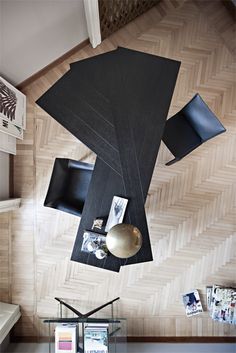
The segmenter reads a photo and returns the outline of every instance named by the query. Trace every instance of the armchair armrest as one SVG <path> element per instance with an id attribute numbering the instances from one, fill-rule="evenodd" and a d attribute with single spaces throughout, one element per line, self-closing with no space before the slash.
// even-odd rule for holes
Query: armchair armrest
<path id="1" fill-rule="evenodd" d="M 177 162 L 183 158 L 177 157 L 175 158 L 174 159 L 170 161 L 165 164 L 167 166 L 169 166 Z"/>

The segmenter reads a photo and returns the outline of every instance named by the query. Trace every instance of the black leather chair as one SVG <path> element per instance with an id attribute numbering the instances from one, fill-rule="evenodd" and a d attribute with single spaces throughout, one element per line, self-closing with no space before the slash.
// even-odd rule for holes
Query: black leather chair
<path id="1" fill-rule="evenodd" d="M 166 122 L 164 133 L 162 139 L 165 144 L 175 157 L 173 160 L 169 161 L 166 165 L 171 165 L 178 161 L 202 144 L 213 137 L 226 131 L 224 127 L 200 96 L 199 94 L 196 94 L 189 103 L 182 108 L 179 112 L 169 119 Z"/>
<path id="2" fill-rule="evenodd" d="M 44 206 L 53 208 L 76 215 L 81 216 L 83 208 L 87 194 L 94 166 L 90 164 L 77 161 L 69 159 L 60 158 L 56 158 L 55 160 L 52 174 L 48 190 L 44 204 Z"/>

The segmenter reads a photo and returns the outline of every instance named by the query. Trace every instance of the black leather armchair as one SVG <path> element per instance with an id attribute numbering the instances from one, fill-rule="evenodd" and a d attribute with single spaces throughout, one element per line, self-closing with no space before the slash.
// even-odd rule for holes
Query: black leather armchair
<path id="1" fill-rule="evenodd" d="M 166 165 L 171 165 L 178 161 L 202 144 L 213 137 L 226 131 L 224 127 L 202 99 L 199 94 L 196 94 L 189 103 L 182 108 L 179 112 L 169 119 L 166 122 L 164 133 L 162 139 L 165 144 L 175 157 L 173 160 L 169 161 Z"/>
<path id="2" fill-rule="evenodd" d="M 44 204 L 44 206 L 53 208 L 76 215 L 81 216 L 84 204 L 88 190 L 94 166 L 91 164 L 81 162 L 69 159 L 60 158 L 56 158 L 55 160 L 52 174 L 48 190 Z"/>

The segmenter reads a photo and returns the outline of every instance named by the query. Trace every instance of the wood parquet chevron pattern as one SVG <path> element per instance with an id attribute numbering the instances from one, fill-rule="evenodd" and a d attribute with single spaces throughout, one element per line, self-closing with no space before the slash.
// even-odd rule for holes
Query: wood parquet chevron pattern
<path id="1" fill-rule="evenodd" d="M 117 313 L 128 318 L 128 335 L 139 336 L 235 336 L 236 327 L 214 323 L 206 312 L 195 318 L 186 318 L 180 298 L 181 293 L 193 288 L 199 289 L 205 307 L 205 286 L 211 284 L 236 285 L 236 108 L 236 70 L 234 30 L 235 26 L 231 17 L 220 1 L 203 1 L 165 0 L 108 38 L 95 51 L 89 45 L 36 81 L 24 90 L 28 97 L 27 128 L 25 139 L 18 144 L 15 162 L 15 191 L 23 200 L 22 208 L 12 214 L 11 271 L 11 282 L 8 296 L 22 307 L 22 318 L 16 329 L 16 334 L 24 336 L 45 336 L 45 329 L 39 319 L 40 316 L 57 314 L 58 308 L 54 300 L 55 296 L 78 300 L 81 310 L 98 305 L 119 295 L 121 300 Z M 227 132 L 204 144 L 181 161 L 170 167 L 165 167 L 165 162 L 171 159 L 171 155 L 165 146 L 161 145 L 146 204 L 146 209 L 152 245 L 154 262 L 125 267 L 117 274 L 69 261 L 80 218 L 42 207 L 55 157 L 74 158 L 93 163 L 95 156 L 92 152 L 34 104 L 35 100 L 69 69 L 69 63 L 113 49 L 118 45 L 182 61 L 180 71 L 168 116 L 174 115 L 198 91 L 226 128 Z M 4 226 L 4 240 L 8 237 L 6 219 L 1 216 L 0 221 Z"/>

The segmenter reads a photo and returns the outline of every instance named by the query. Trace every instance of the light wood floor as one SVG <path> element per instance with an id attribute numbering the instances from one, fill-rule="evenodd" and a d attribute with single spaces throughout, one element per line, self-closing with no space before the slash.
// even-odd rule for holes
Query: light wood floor
<path id="1" fill-rule="evenodd" d="M 24 140 L 18 144 L 14 165 L 16 196 L 21 196 L 23 200 L 22 207 L 11 215 L 0 216 L 1 234 L 0 298 L 21 304 L 22 318 L 16 329 L 16 334 L 23 336 L 41 336 L 45 333 L 38 317 L 45 315 L 56 315 L 58 308 L 54 300 L 55 296 L 79 300 L 81 309 L 98 305 L 119 295 L 121 299 L 118 315 L 128 318 L 128 335 L 155 336 L 231 336 L 236 334 L 235 327 L 214 323 L 208 316 L 207 312 L 193 318 L 186 318 L 179 294 L 194 288 L 199 289 L 205 307 L 205 286 L 215 283 L 225 285 L 236 285 L 235 269 L 236 261 L 236 129 L 235 30 L 232 18 L 220 1 L 199 1 L 166 0 L 107 39 L 95 50 L 88 46 L 26 88 L 25 92 L 28 98 L 27 115 L 27 130 Z M 90 162 L 96 159 L 92 152 L 33 103 L 36 99 L 69 69 L 70 62 L 111 50 L 118 45 L 178 60 L 182 63 L 169 114 L 173 115 L 198 91 L 226 127 L 227 132 L 206 143 L 178 163 L 170 167 L 164 165 L 172 157 L 165 146 L 161 146 L 148 197 L 146 207 L 154 258 L 154 262 L 126 267 L 118 274 L 71 262 L 70 257 L 79 221 L 77 217 L 44 207 L 43 203 L 55 157 L 68 157 Z"/>

